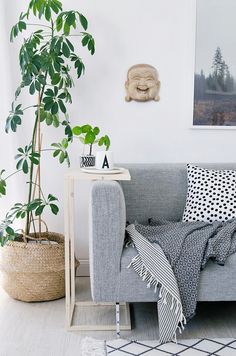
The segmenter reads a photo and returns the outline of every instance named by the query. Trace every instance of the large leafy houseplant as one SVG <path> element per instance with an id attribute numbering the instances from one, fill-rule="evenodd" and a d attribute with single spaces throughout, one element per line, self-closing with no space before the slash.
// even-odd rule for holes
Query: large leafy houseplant
<path id="1" fill-rule="evenodd" d="M 12 105 L 11 110 L 6 122 L 6 133 L 16 132 L 19 126 L 23 124 L 25 113 L 32 109 L 31 116 L 33 121 L 32 139 L 23 147 L 19 147 L 16 156 L 16 172 L 6 175 L 5 170 L 0 171 L 0 195 L 7 195 L 7 181 L 14 173 L 23 173 L 26 177 L 26 183 L 28 187 L 28 196 L 26 201 L 22 203 L 15 203 L 1 223 L 0 228 L 0 240 L 2 247 L 7 241 L 19 238 L 20 232 L 14 228 L 15 219 L 25 219 L 23 232 L 25 236 L 36 234 L 35 219 L 39 220 L 39 238 L 41 231 L 41 217 L 47 206 L 55 216 L 58 212 L 57 198 L 52 194 L 44 194 L 41 185 L 41 179 L 40 164 L 45 151 L 52 150 L 53 156 L 57 158 L 61 164 L 65 162 L 70 163 L 68 149 L 73 139 L 73 135 L 67 113 L 67 105 L 73 102 L 70 91 L 73 85 L 71 71 L 76 69 L 77 79 L 84 73 L 85 67 L 83 61 L 75 51 L 73 40 L 79 39 L 84 47 L 93 55 L 95 51 L 95 43 L 91 34 L 87 32 L 88 22 L 84 15 L 77 10 L 63 11 L 62 2 L 58 0 L 31 0 L 26 12 L 21 14 L 18 22 L 11 30 L 10 38 L 12 42 L 18 35 L 31 28 L 36 29 L 24 41 L 19 54 L 19 58 L 22 80 L 15 94 L 15 99 Z M 56 128 L 63 126 L 65 134 L 58 142 L 53 142 L 49 149 L 42 146 L 42 125 L 46 127 L 52 125 Z M 28 91 L 31 96 L 35 97 L 35 104 L 27 107 L 18 102 L 22 90 Z M 36 24 L 29 19 L 33 16 L 42 21 Z"/>

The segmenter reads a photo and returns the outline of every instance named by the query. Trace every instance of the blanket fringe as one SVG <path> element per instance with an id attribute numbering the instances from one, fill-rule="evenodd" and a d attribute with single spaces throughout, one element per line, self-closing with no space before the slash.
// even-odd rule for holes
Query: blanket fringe
<path id="1" fill-rule="evenodd" d="M 106 345 L 105 341 L 101 341 L 88 337 L 87 337 L 82 340 L 82 346 L 81 348 L 82 354 L 80 355 L 85 356 L 107 356 Z"/>
<path id="2" fill-rule="evenodd" d="M 157 292 L 158 283 L 156 282 L 154 290 L 155 295 Z"/>
<path id="3" fill-rule="evenodd" d="M 147 288 L 151 288 L 152 285 L 154 288 L 154 293 L 158 292 L 157 291 L 157 287 L 160 286 L 159 293 L 159 298 L 163 300 L 163 304 L 167 305 L 167 297 L 169 294 L 172 298 L 172 301 L 170 309 L 171 311 L 175 306 L 175 314 L 177 315 L 179 311 L 180 308 L 181 310 L 178 329 L 180 333 L 180 335 L 185 328 L 184 325 L 186 325 L 186 319 L 182 311 L 182 304 L 162 285 L 160 283 L 156 278 L 148 269 L 144 263 L 142 262 L 141 267 L 139 261 L 140 261 L 140 257 L 141 256 L 137 255 L 131 261 L 127 268 L 129 268 L 132 266 L 142 279 L 142 280 L 147 282 Z M 176 332 L 173 336 L 173 342 L 177 343 L 177 339 Z"/>
<path id="4" fill-rule="evenodd" d="M 133 264 L 135 262 L 139 259 L 139 255 L 136 256 L 132 259 L 130 263 L 127 267 L 128 270 Z"/>
<path id="5" fill-rule="evenodd" d="M 132 240 L 130 240 L 125 243 L 125 248 L 131 247 L 134 248 L 135 246 Z"/>

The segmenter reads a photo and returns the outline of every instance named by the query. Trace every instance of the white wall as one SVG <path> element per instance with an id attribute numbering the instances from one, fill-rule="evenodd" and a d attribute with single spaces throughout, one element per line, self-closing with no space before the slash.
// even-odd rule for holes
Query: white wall
<path id="1" fill-rule="evenodd" d="M 70 109 L 70 116 L 73 123 L 95 123 L 111 136 L 116 162 L 229 162 L 235 160 L 235 131 L 199 130 L 190 129 L 192 113 L 195 25 L 195 0 L 150 0 L 145 2 L 141 0 L 96 0 L 81 0 L 77 2 L 70 0 L 63 0 L 65 9 L 74 8 L 79 2 L 78 9 L 86 15 L 90 23 L 89 31 L 95 35 L 97 50 L 95 56 L 91 57 L 83 48 L 80 52 L 86 64 L 86 75 L 77 83 L 73 93 L 74 102 Z M 1 117 L 1 127 L 0 138 L 1 146 L 0 157 L 6 168 L 10 168 L 9 163 L 12 155 L 9 149 L 9 139 L 14 147 L 18 144 L 24 144 L 30 131 L 20 130 L 17 135 L 6 136 L 2 129 L 5 117 L 19 79 L 19 71 L 17 61 L 17 52 L 20 41 L 10 46 L 6 41 L 6 33 L 10 31 L 10 26 L 16 22 L 18 14 L 26 7 L 28 1 L 1 0 L 5 6 L 5 14 L 1 10 L 1 44 L 2 48 L 0 60 L 2 77 L 2 92 L 0 109 Z M 160 74 L 161 86 L 161 101 L 147 103 L 125 102 L 124 84 L 128 68 L 135 63 L 148 63 L 156 66 Z M 43 170 L 46 190 L 58 195 L 63 203 L 63 174 L 65 170 L 48 156 Z M 82 224 L 80 248 L 80 257 L 87 258 L 87 188 L 81 184 L 78 201 L 80 208 L 78 223 Z M 51 229 L 63 231 L 62 206 L 61 215 L 56 218 L 49 215 L 47 220 Z M 78 157 L 83 147 L 75 144 L 72 151 L 72 167 L 78 166 L 79 161 Z M 55 129 L 51 129 L 44 137 L 44 143 L 56 140 L 59 134 Z M 0 208 L 4 210 L 7 199 L 0 201 Z M 30 115 L 24 123 L 30 128 Z M 18 181 L 14 180 L 16 188 Z"/>

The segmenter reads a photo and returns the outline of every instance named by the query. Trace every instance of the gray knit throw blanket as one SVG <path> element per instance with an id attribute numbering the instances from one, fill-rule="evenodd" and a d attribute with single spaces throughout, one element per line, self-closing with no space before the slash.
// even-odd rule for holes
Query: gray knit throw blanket
<path id="1" fill-rule="evenodd" d="M 154 288 L 159 290 L 158 311 L 159 322 L 160 342 L 165 343 L 176 339 L 176 332 L 178 328 L 180 332 L 187 320 L 194 316 L 197 302 L 197 296 L 200 272 L 206 265 L 210 258 L 220 265 L 224 265 L 227 257 L 236 251 L 236 218 L 225 223 L 219 222 L 210 223 L 200 222 L 172 222 L 156 219 L 149 219 L 149 225 L 133 224 L 128 226 L 127 230 L 134 246 L 138 250 L 138 255 L 133 259 L 128 267 L 132 266 L 142 279 L 148 283 L 148 287 L 154 286 Z"/>

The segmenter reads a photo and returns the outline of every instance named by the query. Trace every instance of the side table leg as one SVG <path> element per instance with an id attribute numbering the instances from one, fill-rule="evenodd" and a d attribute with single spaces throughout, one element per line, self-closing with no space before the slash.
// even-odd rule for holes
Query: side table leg
<path id="1" fill-rule="evenodd" d="M 120 304 L 118 303 L 116 303 L 116 332 L 117 338 L 120 338 Z"/>
<path id="2" fill-rule="evenodd" d="M 75 223 L 74 218 L 75 212 L 74 205 L 75 207 L 74 196 L 74 181 L 71 177 L 70 182 L 70 189 L 69 196 L 70 202 L 69 200 L 70 208 L 69 207 L 70 215 L 70 248 L 70 262 L 71 290 L 71 301 L 72 307 L 74 310 L 75 300 Z M 73 315 L 73 311 L 72 309 L 72 313 Z"/>
<path id="3" fill-rule="evenodd" d="M 70 178 L 66 175 L 65 184 L 64 196 L 65 222 L 64 220 L 65 226 L 65 284 L 66 316 L 66 328 L 69 329 L 71 325 L 71 297 L 70 276 L 70 206 L 69 202 L 70 190 Z"/>

